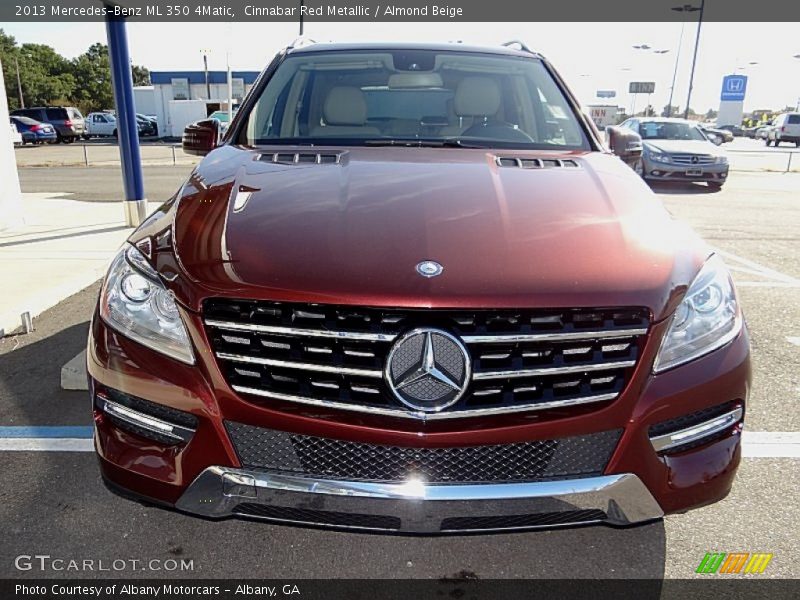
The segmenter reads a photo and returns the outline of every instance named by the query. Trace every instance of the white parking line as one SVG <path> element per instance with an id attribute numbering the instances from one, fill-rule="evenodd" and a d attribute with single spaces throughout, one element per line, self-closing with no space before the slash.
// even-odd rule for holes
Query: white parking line
<path id="1" fill-rule="evenodd" d="M 92 439 L 69 438 L 0 438 L 0 451 L 53 452 L 61 451 L 68 452 L 90 452 L 94 450 Z"/>
<path id="2" fill-rule="evenodd" d="M 765 279 L 768 281 L 737 281 L 736 285 L 739 287 L 800 287 L 800 279 L 794 277 L 780 272 L 729 252 L 716 248 L 714 252 L 722 256 L 729 268 L 733 271 L 749 275 L 754 275 Z"/>
<path id="3" fill-rule="evenodd" d="M 800 346 L 800 336 L 787 336 L 786 338 L 788 342 L 794 345 Z"/>
<path id="4" fill-rule="evenodd" d="M 745 431 L 743 435 L 743 458 L 800 458 L 800 432 L 755 432 Z M 41 452 L 93 452 L 93 439 L 79 438 L 16 437 L 15 437 L 0 438 L 0 451 Z"/>
<path id="5" fill-rule="evenodd" d="M 748 458 L 800 458 L 800 432 L 754 432 L 744 431 L 743 436 L 743 457 Z"/>

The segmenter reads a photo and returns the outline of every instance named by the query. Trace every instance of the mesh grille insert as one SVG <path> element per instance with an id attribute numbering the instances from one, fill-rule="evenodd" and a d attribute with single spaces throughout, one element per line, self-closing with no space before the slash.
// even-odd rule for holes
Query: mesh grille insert
<path id="1" fill-rule="evenodd" d="M 243 467 L 288 473 L 321 479 L 402 482 L 417 476 L 428 482 L 453 483 L 518 482 L 598 475 L 602 473 L 621 434 L 621 430 L 613 430 L 580 436 L 509 444 L 442 448 L 421 448 L 379 445 L 294 434 L 227 421 L 225 424 Z"/>

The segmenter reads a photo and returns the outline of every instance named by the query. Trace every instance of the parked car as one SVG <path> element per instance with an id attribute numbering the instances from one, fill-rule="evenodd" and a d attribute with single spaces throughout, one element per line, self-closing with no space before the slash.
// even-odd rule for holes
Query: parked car
<path id="1" fill-rule="evenodd" d="M 109 112 L 93 112 L 86 116 L 86 129 L 84 137 L 88 139 L 92 137 L 117 137 L 117 124 L 115 115 Z"/>
<path id="2" fill-rule="evenodd" d="M 759 126 L 755 125 L 757 126 L 751 126 L 743 128 L 743 136 L 752 139 L 756 139 L 756 133 L 759 128 Z"/>
<path id="3" fill-rule="evenodd" d="M 736 137 L 740 137 L 744 135 L 743 131 L 741 127 L 736 125 L 723 125 L 718 127 L 718 129 L 725 130 L 730 132 L 732 136 Z"/>
<path id="4" fill-rule="evenodd" d="M 157 136 L 158 134 L 157 121 L 154 119 L 145 115 L 137 113 L 136 117 L 139 124 L 139 136 Z"/>
<path id="5" fill-rule="evenodd" d="M 58 142 L 70 143 L 77 140 L 83 135 L 85 128 L 85 122 L 83 116 L 77 108 L 71 107 L 32 107 L 12 111 L 11 115 L 28 117 L 37 121 L 50 123 L 54 128 L 56 132 Z"/>
<path id="6" fill-rule="evenodd" d="M 775 118 L 773 122 L 773 126 L 767 131 L 765 141 L 767 146 L 773 144 L 777 147 L 782 142 L 794 143 L 796 147 L 800 147 L 800 112 L 794 112 L 792 113 L 785 113 Z"/>
<path id="7" fill-rule="evenodd" d="M 23 145 L 28 144 L 53 143 L 57 141 L 57 136 L 55 128 L 49 123 L 42 123 L 28 117 L 14 115 L 9 118 L 14 126 L 15 125 L 21 136 Z"/>
<path id="8" fill-rule="evenodd" d="M 214 119 L 219 121 L 223 135 L 227 130 L 230 124 L 229 119 L 229 115 L 227 110 L 221 110 L 219 111 L 215 111 L 209 115 L 208 119 Z"/>
<path id="9" fill-rule="evenodd" d="M 694 122 L 673 118 L 642 118 L 638 117 L 626 120 L 622 125 L 637 132 L 642 138 L 644 152 L 636 170 L 644 179 L 651 181 L 705 181 L 709 187 L 720 188 L 727 179 L 729 168 L 728 159 Z"/>
<path id="10" fill-rule="evenodd" d="M 118 137 L 118 124 L 114 111 L 106 111 L 91 113 L 87 118 L 87 130 L 85 136 L 87 139 L 91 137 Z M 140 119 L 138 115 L 136 116 L 138 136 L 151 135 L 152 127 L 149 120 Z"/>
<path id="11" fill-rule="evenodd" d="M 734 141 L 734 135 L 730 130 L 717 128 L 706 125 L 700 125 L 698 126 L 709 139 L 718 145 L 722 143 L 728 143 Z"/>
<path id="12" fill-rule="evenodd" d="M 525 48 L 373 43 L 307 45 L 282 51 L 261 76 L 223 139 L 219 120 L 209 118 L 186 127 L 182 147 L 189 154 L 205 155 L 175 196 L 144 220 L 110 264 L 91 323 L 87 357 L 96 447 L 103 479 L 114 492 L 210 518 L 237 516 L 371 530 L 440 533 L 600 522 L 627 525 L 713 503 L 728 495 L 740 461 L 742 427 L 750 385 L 749 338 L 730 274 L 717 254 L 670 215 L 647 185 L 607 148 L 550 62 Z M 711 145 L 695 127 L 682 142 Z M 609 135 L 635 141 L 636 132 L 611 128 Z M 614 144 L 623 159 L 631 144 Z"/>
<path id="13" fill-rule="evenodd" d="M 13 120 L 10 120 L 10 136 L 13 146 L 19 146 L 23 144 L 23 139 L 16 126 Z"/>
<path id="14" fill-rule="evenodd" d="M 766 140 L 768 137 L 769 131 L 773 126 L 772 120 L 770 122 L 764 125 L 757 127 L 755 135 L 756 139 Z"/>

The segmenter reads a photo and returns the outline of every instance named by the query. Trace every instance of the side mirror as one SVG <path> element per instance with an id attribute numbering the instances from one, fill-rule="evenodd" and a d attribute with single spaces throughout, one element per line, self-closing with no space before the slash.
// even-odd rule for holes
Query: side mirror
<path id="1" fill-rule="evenodd" d="M 632 166 L 641 158 L 643 151 L 642 137 L 639 134 L 627 128 L 615 126 L 609 126 L 606 130 L 609 147 L 613 153 L 626 163 Z"/>
<path id="2" fill-rule="evenodd" d="M 182 148 L 184 152 L 191 155 L 204 156 L 217 147 L 221 138 L 220 122 L 215 119 L 208 119 L 195 122 L 187 126 L 184 131 L 182 139 Z"/>
<path id="3" fill-rule="evenodd" d="M 714 133 L 708 132 L 706 134 L 711 142 L 718 146 L 722 144 L 725 140 L 723 137 Z"/>

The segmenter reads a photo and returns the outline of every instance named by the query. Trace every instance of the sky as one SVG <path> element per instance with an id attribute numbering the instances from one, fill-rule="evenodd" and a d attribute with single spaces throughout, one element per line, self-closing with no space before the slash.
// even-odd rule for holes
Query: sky
<path id="1" fill-rule="evenodd" d="M 584 105 L 609 103 L 596 98 L 596 90 L 616 90 L 617 98 L 609 102 L 631 109 L 633 100 L 627 92 L 629 81 L 655 81 L 655 91 L 650 102 L 659 111 L 667 104 L 677 57 L 679 61 L 673 103 L 685 107 L 697 23 L 686 23 L 681 44 L 681 23 L 398 23 L 388 24 L 306 22 L 304 34 L 318 41 L 453 41 L 492 46 L 516 38 L 545 55 L 555 66 Z M 800 96 L 800 58 L 800 42 L 796 23 L 704 23 L 702 27 L 691 104 L 698 113 L 718 108 L 722 76 L 736 72 L 749 76 L 745 110 L 782 108 L 796 105 Z M 202 49 L 210 50 L 209 69 L 224 71 L 228 54 L 232 69 L 261 71 L 278 50 L 296 38 L 296 23 L 236 23 L 128 23 L 128 35 L 132 61 L 155 71 L 182 70 L 202 70 Z M 0 27 L 23 43 L 45 43 L 69 58 L 79 55 L 94 42 L 105 42 L 104 23 L 0 23 Z M 647 99 L 642 95 L 635 99 L 637 111 L 645 106 Z M 636 50 L 633 45 L 649 45 L 651 50 Z M 660 55 L 653 50 L 669 50 Z"/>

